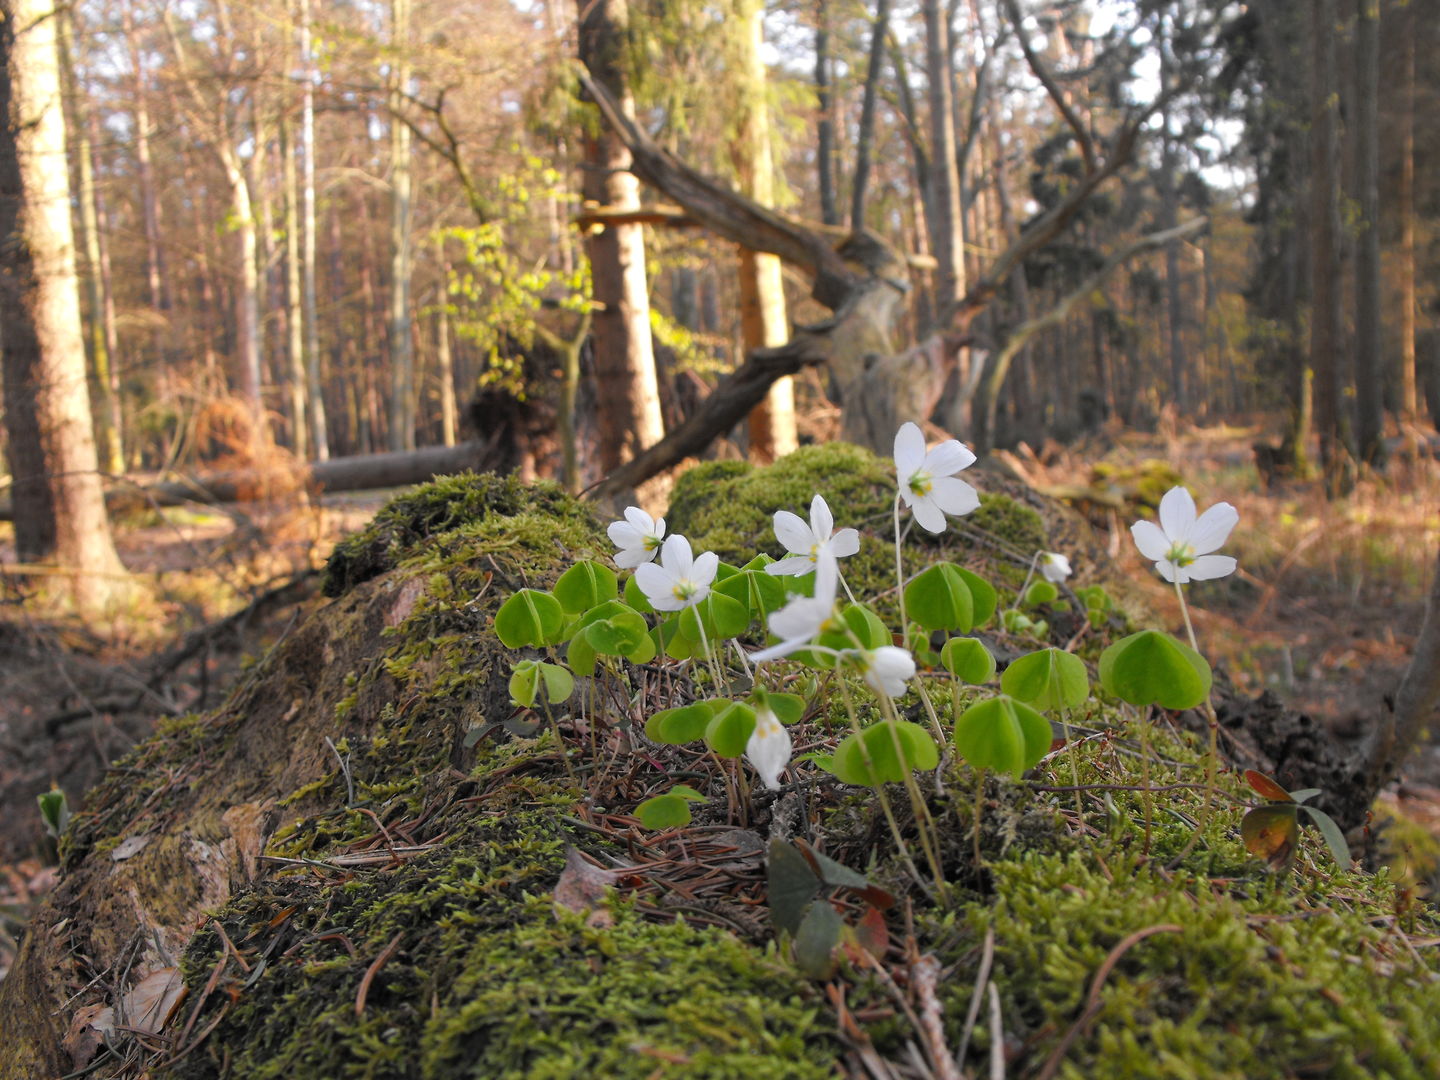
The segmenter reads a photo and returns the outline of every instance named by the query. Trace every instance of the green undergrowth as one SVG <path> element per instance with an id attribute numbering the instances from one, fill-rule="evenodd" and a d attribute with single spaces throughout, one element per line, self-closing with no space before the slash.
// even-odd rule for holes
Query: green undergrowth
<path id="1" fill-rule="evenodd" d="M 646 875 L 628 874 L 588 912 L 558 909 L 553 898 L 572 846 L 603 867 L 635 858 L 634 839 L 596 825 L 678 778 L 702 791 L 693 832 L 730 826 L 725 779 L 687 749 L 651 744 L 634 728 L 635 752 L 616 749 L 613 716 L 564 723 L 576 775 L 566 772 L 553 733 L 510 704 L 506 682 L 517 653 L 500 648 L 491 628 L 496 610 L 519 587 L 547 588 L 575 560 L 608 556 L 601 522 L 556 490 L 464 476 L 436 482 L 394 503 L 331 564 L 339 599 L 316 615 L 358 642 L 308 699 L 304 740 L 332 736 L 338 756 L 277 792 L 263 873 L 233 894 L 192 937 L 181 962 L 190 994 L 172 1027 L 191 1026 L 179 1059 L 153 1065 L 155 1077 L 322 1078 L 814 1078 L 844 1075 L 850 1057 L 831 994 L 792 965 L 788 943 L 677 918 L 629 893 Z M 1277 876 L 1245 852 L 1237 828 L 1248 794 L 1233 775 L 1200 840 L 1202 753 L 1192 737 L 1090 699 L 1070 743 L 1020 780 L 986 777 L 952 761 L 920 781 L 938 826 L 948 891 L 935 899 L 910 883 L 872 791 L 847 787 L 803 763 L 783 794 L 753 790 L 747 827 L 763 847 L 777 823 L 898 896 L 886 917 L 898 990 L 880 986 L 868 966 L 842 960 L 838 974 L 848 1008 L 879 1056 L 903 1064 L 927 1041 L 893 999 L 907 991 L 905 934 L 943 965 L 933 1005 L 949 1054 L 959 1052 L 988 934 L 1010 1077 L 1420 1077 L 1440 1075 L 1439 925 L 1385 877 L 1338 871 L 1308 828 L 1293 872 Z M 886 535 L 892 487 L 883 463 L 852 447 L 808 447 L 765 472 L 730 463 L 696 468 L 681 479 L 668 525 L 732 561 L 771 544 L 774 509 L 804 510 L 816 489 L 826 493 L 841 525 Z M 81 821 L 76 860 L 169 804 L 186 785 L 207 783 L 207 765 L 256 737 L 235 701 L 210 717 L 174 721 L 133 754 Z M 945 557 L 964 562 L 994 558 L 1018 574 L 1035 548 L 1053 548 L 1063 519 L 1000 493 L 946 537 Z M 850 726 L 835 673 L 813 674 L 813 707 L 793 732 L 797 747 L 830 748 Z M 649 667 L 613 697 L 633 718 L 690 681 Z M 884 587 L 893 571 L 888 547 L 869 539 L 846 567 L 857 589 Z M 991 1041 L 988 995 L 962 1062 L 966 1075 L 986 1074 Z M 287 664 L 283 655 L 261 664 L 237 702 L 263 702 Z M 889 786 L 903 831 L 914 836 L 904 789 Z M 927 678 L 944 724 L 954 716 L 948 689 Z M 907 720 L 930 722 L 914 691 L 898 701 Z M 875 699 L 852 681 L 849 695 L 865 711 Z M 767 926 L 766 907 L 744 900 L 746 915 Z M 685 833 L 665 855 L 684 863 Z M 248 775 L 234 801 L 256 797 Z M 977 804 L 982 862 L 973 856 Z M 303 626 L 286 649 L 307 648 Z M 388 860 L 390 846 L 422 848 Z"/>
<path id="2" fill-rule="evenodd" d="M 442 843 L 401 867 L 317 872 L 318 868 L 288 870 L 233 898 L 189 946 L 183 964 L 189 986 L 201 987 L 228 950 L 216 924 L 251 962 L 254 976 L 235 997 L 209 1001 L 196 1022 L 219 1021 L 206 1043 L 160 1075 L 182 1078 L 229 1076 L 260 1080 L 300 1077 L 650 1077 L 659 1069 L 682 1069 L 676 1075 L 773 1078 L 827 1077 L 837 1048 L 818 992 L 775 956 L 715 928 L 645 921 L 616 898 L 589 915 L 557 909 L 547 896 L 561 877 L 567 844 L 603 852 L 605 844 L 564 824 L 563 808 L 580 797 L 561 774 L 552 743 L 543 738 L 483 747 L 465 785 L 484 797 L 451 806 L 435 824 L 447 833 Z M 355 1007 L 368 970 L 389 946 L 394 953 L 370 980 L 362 1012 Z"/>

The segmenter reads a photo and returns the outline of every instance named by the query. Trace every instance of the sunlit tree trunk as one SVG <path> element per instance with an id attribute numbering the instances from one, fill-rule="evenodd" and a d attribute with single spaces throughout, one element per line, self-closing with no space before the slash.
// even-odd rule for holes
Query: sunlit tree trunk
<path id="1" fill-rule="evenodd" d="M 825 224 L 839 224 L 839 217 L 835 173 L 835 130 L 831 89 L 830 16 L 828 0 L 816 0 L 815 11 L 816 24 L 815 41 L 815 77 L 817 112 L 817 173 L 821 218 Z M 752 17 L 745 11 L 746 3 L 741 3 L 735 17 L 740 24 L 736 32 L 742 35 L 748 33 L 746 21 Z M 759 17 L 763 18 L 763 6 Z"/>
<path id="2" fill-rule="evenodd" d="M 305 460 L 310 456 L 306 393 L 307 376 L 305 359 L 300 250 L 300 229 L 299 190 L 294 139 L 288 123 L 282 117 L 280 131 L 283 162 L 284 193 L 286 352 L 288 363 L 287 393 L 292 420 L 292 449 L 298 458 Z"/>
<path id="3" fill-rule="evenodd" d="M 400 118 L 404 106 L 402 95 L 409 91 L 410 69 L 408 58 L 410 23 L 410 0 L 391 0 L 392 50 L 390 81 L 390 113 L 391 217 L 390 222 L 391 272 L 389 306 L 389 336 L 391 369 L 389 446 L 393 450 L 413 449 L 415 445 L 415 377 L 410 305 L 411 279 L 411 252 L 410 239 L 412 186 L 410 129 Z"/>
<path id="4" fill-rule="evenodd" d="M 871 38 L 856 145 L 856 158 L 852 184 L 851 229 L 857 231 L 865 226 L 864 211 L 869 178 L 879 84 L 885 61 L 884 47 L 889 21 L 890 0 L 877 0 L 875 17 L 871 32 Z"/>
<path id="5" fill-rule="evenodd" d="M 88 334 L 94 385 L 100 400 L 96 429 L 99 458 L 104 470 L 116 475 L 124 471 L 118 386 L 112 376 L 114 330 L 112 308 L 107 304 L 102 269 L 100 226 L 97 211 L 90 115 L 76 72 L 72 47 L 73 15 L 68 10 L 57 13 L 60 54 L 60 69 L 69 111 L 67 126 L 70 133 L 78 183 L 77 200 L 80 237 L 85 257 L 84 287 L 88 317 Z"/>
<path id="6" fill-rule="evenodd" d="M 643 225 L 620 223 L 589 234 L 586 241 L 596 304 L 593 334 L 600 471 L 608 473 L 664 436 L 649 317 Z M 622 49 L 628 30 L 629 12 L 626 0 L 581 0 L 579 50 L 582 63 L 633 115 L 634 107 L 624 72 Z M 606 128 L 587 136 L 583 196 L 587 202 L 618 210 L 639 208 L 639 180 L 629 170 L 631 155 L 624 143 Z"/>
<path id="7" fill-rule="evenodd" d="M 329 459 L 329 434 L 323 390 L 322 363 L 318 334 L 316 272 L 316 206 L 314 78 L 310 21 L 311 15 L 310 0 L 300 0 L 299 21 L 302 100 L 301 153 L 303 163 L 302 180 L 302 309 L 308 409 L 310 422 L 310 443 L 314 460 L 323 461 Z"/>
<path id="8" fill-rule="evenodd" d="M 740 128 L 733 151 L 742 192 L 764 206 L 774 205 L 774 172 L 766 91 L 766 74 L 762 56 L 764 3 L 760 0 L 737 0 L 734 13 L 741 106 Z M 741 248 L 739 286 L 743 346 L 747 350 L 782 345 L 790 338 L 780 258 Z M 764 402 L 752 409 L 748 419 L 750 453 L 757 462 L 771 462 L 798 447 L 792 376 L 774 382 Z"/>
<path id="9" fill-rule="evenodd" d="M 0 323 L 3 327 L 3 378 L 17 553 L 22 561 L 53 560 L 62 567 L 82 571 L 69 578 L 76 607 L 91 615 L 104 609 L 126 585 L 106 517 L 91 420 L 76 279 L 54 9 L 49 0 L 0 0 Z"/>

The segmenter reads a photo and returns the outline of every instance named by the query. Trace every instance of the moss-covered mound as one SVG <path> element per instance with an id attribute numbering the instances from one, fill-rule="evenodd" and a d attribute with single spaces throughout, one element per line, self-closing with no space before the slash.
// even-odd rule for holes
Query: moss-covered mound
<path id="1" fill-rule="evenodd" d="M 644 717 L 689 700 L 709 677 L 692 663 L 619 664 L 579 683 L 575 699 L 545 716 L 512 706 L 506 683 L 515 658 L 491 630 L 496 609 L 519 587 L 547 588 L 575 559 L 607 557 L 601 522 L 557 491 L 468 476 L 432 484 L 395 503 L 332 564 L 340 593 L 287 635 L 216 713 L 167 724 L 95 789 L 65 839 L 65 878 L 27 937 L 15 971 L 0 990 L 1 1077 L 52 1077 L 87 1068 L 94 1077 L 758 1078 L 946 1074 L 941 1058 L 983 1075 L 993 1052 L 1013 1077 L 1428 1077 L 1440 1074 L 1440 922 L 1382 877 L 1337 870 L 1307 831 L 1294 872 L 1277 876 L 1246 853 L 1238 834 L 1240 786 L 1229 777 L 1219 813 L 1206 812 L 1198 748 L 1168 727 L 1093 701 L 1075 717 L 1081 735 L 1021 780 L 985 778 L 951 758 L 922 779 L 924 805 L 936 822 L 946 886 L 922 885 L 905 869 L 875 795 L 797 762 L 781 792 L 744 791 L 699 745 L 657 746 L 641 734 Z M 731 464 L 694 469 L 678 486 L 670 526 L 736 562 L 769 545 L 770 514 L 825 493 L 841 524 L 862 528 L 871 570 L 849 575 L 857 590 L 889 586 L 890 485 L 884 463 L 849 447 L 810 448 L 763 472 Z M 823 979 L 813 979 L 772 928 L 764 852 L 770 839 L 804 840 L 870 881 L 829 894 L 850 935 Z M 1010 548 L 996 574 L 1051 546 L 1064 517 L 992 489 L 985 512 L 929 550 L 976 564 Z M 770 668 L 790 690 L 815 685 L 795 745 L 823 752 L 847 730 L 846 699 L 869 721 L 876 700 L 855 678 Z M 171 1016 L 137 1041 L 111 1019 L 136 983 L 175 964 L 188 991 Z M 690 826 L 649 832 L 637 826 L 636 805 L 678 782 L 701 793 Z M 903 787 L 891 784 L 889 800 L 917 861 L 915 822 Z M 942 724 L 954 713 L 949 685 L 927 676 Z M 928 724 L 925 705 L 913 691 L 897 702 L 905 718 Z"/>

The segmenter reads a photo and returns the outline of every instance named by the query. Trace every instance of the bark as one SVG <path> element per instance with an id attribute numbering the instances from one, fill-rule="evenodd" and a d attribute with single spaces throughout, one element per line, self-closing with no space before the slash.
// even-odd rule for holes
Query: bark
<path id="1" fill-rule="evenodd" d="M 925 19 L 928 98 L 930 117 L 930 156 L 929 187 L 931 207 L 931 244 L 938 266 L 936 277 L 937 308 L 942 309 L 956 302 L 965 290 L 963 237 L 952 81 L 952 51 L 950 41 L 950 19 L 948 10 L 941 0 L 924 0 L 923 9 Z"/>
<path id="2" fill-rule="evenodd" d="M 829 14 L 828 0 L 816 0 L 815 77 L 818 119 L 817 124 L 817 161 L 818 187 L 822 222 L 827 225 L 840 224 L 834 167 L 835 161 L 835 129 L 831 85 L 831 70 Z M 742 23 L 753 16 L 747 12 L 736 16 Z M 763 8 L 759 16 L 763 21 Z"/>
<path id="3" fill-rule="evenodd" d="M 410 0 L 391 0 L 392 50 L 389 105 L 390 113 L 391 212 L 390 225 L 391 268 L 389 303 L 389 336 L 391 373 L 389 446 L 393 452 L 415 448 L 415 367 L 410 308 L 411 274 L 411 198 L 412 194 L 411 129 L 401 116 L 403 98 L 408 95 L 409 66 Z"/>
<path id="4" fill-rule="evenodd" d="M 307 380 L 302 303 L 302 276 L 300 264 L 299 191 L 296 162 L 297 149 L 288 124 L 282 118 L 280 132 L 284 182 L 285 289 L 286 352 L 288 363 L 287 387 L 292 424 L 291 438 L 293 452 L 302 460 L 310 458 L 309 429 L 307 421 Z"/>
<path id="5" fill-rule="evenodd" d="M 442 444 L 447 447 L 454 446 L 458 440 L 458 411 L 456 399 L 449 313 L 448 284 L 451 270 L 442 239 L 437 241 L 436 249 L 440 278 L 436 308 L 436 350 L 441 409 Z"/>
<path id="6" fill-rule="evenodd" d="M 322 462 L 329 457 L 329 438 L 318 332 L 316 274 L 316 210 L 314 76 L 311 51 L 310 0 L 300 0 L 299 25 L 302 74 L 302 108 L 301 153 L 303 162 L 302 185 L 302 296 L 305 360 L 311 443 L 315 459 Z"/>
<path id="7" fill-rule="evenodd" d="M 118 386 L 113 378 L 113 311 L 108 305 L 103 281 L 99 222 L 95 191 L 91 115 L 79 84 L 73 56 L 73 12 L 58 12 L 57 24 L 61 75 L 68 111 L 67 126 L 72 138 L 72 153 L 78 181 L 76 194 L 79 212 L 77 218 L 85 261 L 84 290 L 86 302 L 89 350 L 94 386 L 101 403 L 96 412 L 97 451 L 104 470 L 115 475 L 124 471 Z"/>
<path id="8" fill-rule="evenodd" d="M 864 207 L 867 195 L 879 83 L 885 60 L 885 41 L 888 31 L 890 0 L 877 0 L 875 17 L 872 27 L 871 40 L 856 143 L 856 158 L 852 184 L 852 197 L 850 225 L 853 232 L 865 227 Z"/>
<path id="9" fill-rule="evenodd" d="M 125 573 L 113 546 L 100 484 L 87 387 L 75 268 L 54 10 L 48 0 L 6 0 L 0 7 L 0 323 L 3 327 L 3 384 L 13 498 L 19 510 L 15 524 L 16 551 L 22 562 L 52 561 L 70 573 L 69 582 L 75 606 L 88 615 L 98 614 L 126 588 Z"/>
<path id="10" fill-rule="evenodd" d="M 1416 317 L 1417 313 L 1416 272 L 1415 125 L 1417 83 L 1416 78 L 1415 8 L 1406 7 L 1402 16 L 1406 20 L 1408 32 L 1403 35 L 1403 65 L 1399 107 L 1400 119 L 1400 152 L 1397 214 L 1400 226 L 1398 265 L 1400 296 L 1400 361 L 1401 413 L 1404 420 L 1413 424 L 1419 416 L 1416 352 Z M 1440 415 L 1431 418 L 1440 426 Z"/>
<path id="11" fill-rule="evenodd" d="M 587 236 L 586 247 L 592 270 L 593 295 L 597 305 L 593 328 L 600 469 L 608 475 L 660 440 L 664 433 L 650 328 L 643 227 L 637 224 L 611 226 Z M 579 56 L 627 118 L 634 114 L 624 69 L 622 50 L 628 32 L 629 12 L 626 0 L 594 0 L 580 5 Z M 627 209 L 639 208 L 639 185 L 631 169 L 631 152 L 611 128 L 597 132 L 586 139 L 586 165 L 582 196 L 594 205 Z"/>
<path id="12" fill-rule="evenodd" d="M 763 0 L 738 0 L 733 17 L 741 107 L 739 129 L 733 153 L 742 192 L 761 206 L 772 206 L 774 197 L 774 169 L 766 91 L 766 73 L 762 58 L 764 5 Z M 739 254 L 739 284 L 742 343 L 746 350 L 781 346 L 788 339 L 789 331 L 780 260 L 775 255 L 741 247 Z M 797 448 L 793 378 L 778 378 L 762 401 L 751 411 L 748 424 L 750 453 L 758 463 L 769 463 Z M 831 192 L 830 217 L 836 216 Z M 819 11 L 823 26 L 824 8 Z"/>
<path id="13" fill-rule="evenodd" d="M 1379 0 L 1359 0 L 1356 40 L 1356 99 L 1355 150 L 1358 158 L 1360 219 L 1356 268 L 1356 334 L 1355 351 L 1357 423 L 1356 427 L 1357 447 L 1361 460 L 1377 466 L 1384 464 L 1383 409 L 1384 366 L 1381 349 L 1380 300 L 1379 171 L 1379 53 L 1380 13 Z"/>
<path id="14" fill-rule="evenodd" d="M 1335 30 L 1336 0 L 1311 0 L 1310 137 L 1311 146 L 1309 220 L 1312 297 L 1311 312 L 1310 365 L 1314 373 L 1315 423 L 1320 439 L 1321 462 L 1327 493 L 1335 497 L 1349 487 L 1346 424 L 1342 409 L 1342 384 L 1338 353 L 1339 337 L 1338 187 L 1336 153 Z"/>

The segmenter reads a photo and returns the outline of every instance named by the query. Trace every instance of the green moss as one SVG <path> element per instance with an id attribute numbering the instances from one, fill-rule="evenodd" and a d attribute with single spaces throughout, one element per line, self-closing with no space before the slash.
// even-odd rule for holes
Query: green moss
<path id="1" fill-rule="evenodd" d="M 309 873 L 281 875 L 233 898 L 216 916 L 241 950 L 271 958 L 230 1009 L 219 999 L 209 1004 L 200 1022 L 225 1014 L 206 1045 L 161 1076 L 184 1077 L 236 1076 L 262 1080 L 297 1077 L 648 1077 L 665 1061 L 689 1061 L 692 1075 L 708 1077 L 824 1077 L 837 1051 L 817 993 L 785 965 L 718 929 L 646 922 L 621 904 L 611 908 L 612 926 L 593 926 L 566 912 L 560 918 L 545 897 L 560 877 L 569 843 L 596 846 L 593 835 L 572 836 L 546 804 L 580 796 L 554 773 L 546 739 L 483 746 L 471 779 L 487 792 L 479 807 L 451 804 L 434 824 L 447 835 L 443 844 L 398 868 L 367 869 L 320 883 Z M 212 927 L 195 935 L 182 965 L 191 986 L 202 984 L 228 947 Z M 364 1013 L 354 1008 L 367 968 L 394 941 L 394 954 L 369 985 Z"/>
<path id="2" fill-rule="evenodd" d="M 437 479 L 391 501 L 366 528 L 338 544 L 327 562 L 321 586 L 325 596 L 338 596 L 394 567 L 428 539 L 464 524 L 490 516 L 507 517 L 530 511 L 542 513 L 553 521 L 583 523 L 592 520 L 588 510 L 553 483 L 524 484 L 514 476 L 466 473 Z"/>

